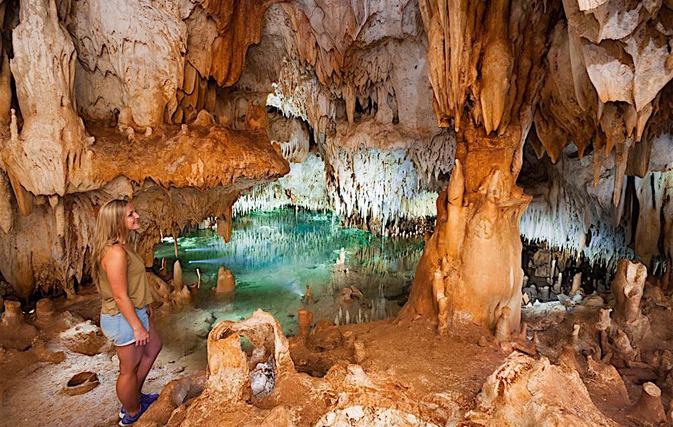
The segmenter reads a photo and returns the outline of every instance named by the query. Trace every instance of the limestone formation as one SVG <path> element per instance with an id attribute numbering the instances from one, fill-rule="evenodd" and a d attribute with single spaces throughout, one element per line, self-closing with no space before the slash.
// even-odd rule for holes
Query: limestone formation
<path id="1" fill-rule="evenodd" d="M 181 264 L 179 260 L 176 260 L 173 267 L 173 286 L 176 292 L 181 292 L 185 285 L 183 280 L 183 276 Z"/>
<path id="2" fill-rule="evenodd" d="M 21 351 L 29 349 L 38 335 L 37 329 L 32 325 L 26 323 L 20 302 L 14 301 L 5 301 L 5 309 L 2 315 L 2 319 L 0 325 L 0 341 L 4 347 L 15 349 Z"/>
<path id="3" fill-rule="evenodd" d="M 175 414 L 175 419 L 179 419 L 180 413 L 175 413 L 177 409 L 184 407 L 185 402 L 199 396 L 203 391 L 206 381 L 205 371 L 204 373 L 173 380 L 163 389 L 158 400 L 154 403 L 137 423 L 139 427 L 148 427 L 158 425 L 170 425 L 171 419 Z"/>
<path id="4" fill-rule="evenodd" d="M 513 352 L 505 361 L 487 380 L 477 398 L 477 408 L 466 415 L 466 421 L 471 425 L 503 425 L 522 426 L 532 424 L 542 426 L 572 425 L 577 426 L 617 426 L 618 424 L 603 415 L 593 403 L 585 386 L 576 371 L 563 367 L 552 366 L 545 357 L 537 361 L 527 356 Z M 572 407 L 564 406 L 562 402 L 573 401 Z"/>
<path id="5" fill-rule="evenodd" d="M 2 326 L 6 328 L 13 328 L 15 329 L 21 327 L 24 323 L 24 317 L 23 313 L 21 309 L 21 304 L 16 301 L 6 301 L 4 305 L 5 305 L 5 309 L 2 315 Z"/>
<path id="6" fill-rule="evenodd" d="M 508 306 L 512 311 L 510 322 L 513 331 L 519 327 L 522 274 L 519 257 L 509 257 L 513 253 L 520 254 L 519 220 L 530 200 L 515 184 L 522 163 L 523 145 L 532 121 L 532 108 L 536 90 L 545 70 L 536 59 L 543 56 L 546 48 L 542 37 L 534 36 L 534 30 L 545 35 L 559 10 L 555 8 L 545 10 L 533 1 L 516 5 L 516 13 L 507 13 L 509 2 L 496 2 L 482 9 L 476 1 L 454 6 L 433 0 L 419 3 L 430 45 L 428 56 L 430 67 L 429 74 L 434 90 L 433 102 L 439 126 L 452 126 L 458 131 L 456 156 L 459 161 L 454 169 L 449 186 L 437 200 L 437 228 L 419 264 L 410 301 L 410 308 L 419 313 L 435 313 L 436 309 L 430 302 L 431 272 L 442 257 L 447 256 L 453 266 L 449 292 L 451 317 L 459 322 L 471 321 L 492 328 L 503 307 Z M 522 28 L 515 44 L 508 41 L 515 34 L 508 34 L 508 28 Z M 475 103 L 466 103 L 469 88 L 474 91 Z M 479 25 L 468 25 L 468 16 L 474 16 Z M 481 80 L 477 81 L 476 68 L 481 65 Z M 466 41 L 475 39 L 467 50 L 462 47 Z M 480 261 L 485 258 L 491 261 L 486 266 Z M 496 129 L 497 136 L 488 135 Z"/>
<path id="7" fill-rule="evenodd" d="M 611 287 L 615 300 L 614 318 L 622 327 L 632 340 L 641 340 L 650 324 L 647 317 L 642 314 L 640 305 L 644 291 L 647 274 L 647 268 L 642 264 L 624 259 L 619 262 L 616 274 Z"/>
<path id="8" fill-rule="evenodd" d="M 253 211 L 287 206 L 333 213 L 343 226 L 356 226 L 380 236 L 427 235 L 407 300 L 406 288 L 397 301 L 407 301 L 399 320 L 352 326 L 391 307 L 381 289 L 379 301 L 370 301 L 372 289 L 359 280 L 358 256 L 342 247 L 332 259 L 336 284 L 329 293 L 307 284 L 296 344 L 321 364 L 302 363 L 316 377 L 297 373 L 278 321 L 259 311 L 245 322 L 220 322 L 208 336 L 208 376 L 173 382 L 141 423 L 147 425 L 615 425 L 588 398 L 596 389 L 621 395 L 610 402 L 627 412 L 620 373 L 646 385 L 631 415 L 647 423 L 663 422 L 663 402 L 671 399 L 671 353 L 651 346 L 671 341 L 662 326 L 670 323 L 669 279 L 673 259 L 673 4 L 670 0 L 17 0 L 0 2 L 0 363 L 13 357 L 63 361 L 65 354 L 46 351 L 54 344 L 43 336 L 60 315 L 59 304 L 87 304 L 75 295 L 91 284 L 91 246 L 99 208 L 110 199 L 129 198 L 142 218 L 131 242 L 147 267 L 153 266 L 155 244 L 171 236 L 176 249 L 172 280 L 147 273 L 157 300 L 164 300 L 161 317 L 175 314 L 170 308 L 190 305 L 203 282 L 185 284 L 176 239 L 205 221 L 227 242 L 236 236 L 235 217 Z M 429 373 L 415 361 L 420 356 L 410 347 L 399 373 L 393 364 L 381 370 L 382 351 L 369 335 L 392 342 L 404 329 L 497 366 L 506 353 L 490 351 L 493 333 L 501 349 L 543 355 L 538 361 L 514 352 L 487 380 L 470 408 L 486 372 L 471 372 L 454 387 L 456 361 L 433 347 L 423 362 L 442 364 Z M 95 353 L 102 348 L 99 331 L 89 329 L 60 336 L 71 353 Z M 216 294 L 231 302 L 237 286 L 232 272 L 218 271 Z M 34 313 L 23 313 L 18 299 L 31 308 L 38 298 L 66 295 L 69 301 L 38 300 Z M 312 329 L 312 315 L 327 307 L 338 323 L 319 319 Z M 567 308 L 533 319 L 558 300 Z M 439 375 L 443 393 L 425 395 Z M 522 326 L 522 299 L 533 316 Z M 241 335 L 253 343 L 251 354 L 242 351 Z M 452 340 L 466 330 L 478 337 Z"/>
<path id="9" fill-rule="evenodd" d="M 50 322 L 54 316 L 54 309 L 52 300 L 48 298 L 43 298 L 37 302 L 35 311 L 36 315 L 37 321 L 42 324 Z"/>
<path id="10" fill-rule="evenodd" d="M 666 411 L 661 401 L 661 390 L 654 384 L 650 382 L 647 382 L 643 384 L 641 396 L 632 409 L 634 416 L 641 420 L 652 424 L 653 425 L 658 425 L 667 421 Z"/>
<path id="11" fill-rule="evenodd" d="M 448 189 L 442 192 L 437 203 L 438 207 L 437 228 L 427 245 L 418 267 L 408 308 L 423 313 L 438 313 L 438 307 L 429 293 L 447 296 L 448 324 L 472 322 L 493 328 L 505 307 L 510 308 L 509 325 L 512 331 L 519 329 L 521 290 L 523 275 L 520 258 L 511 255 L 520 253 L 521 243 L 518 234 L 518 220 L 529 199 L 519 192 L 508 190 L 507 179 L 497 169 L 489 174 L 481 185 L 473 189 L 467 187 L 462 162 L 457 161 Z M 440 292 L 442 285 L 436 275 L 430 280 L 427 270 L 436 269 L 441 261 L 444 270 L 443 285 L 444 289 Z M 482 259 L 491 259 L 490 263 L 484 264 Z"/>
<path id="12" fill-rule="evenodd" d="M 251 394 L 248 361 L 245 353 L 241 350 L 240 335 L 245 336 L 255 348 L 259 348 L 264 350 L 265 357 L 272 361 L 272 368 L 276 376 L 295 369 L 289 354 L 287 340 L 280 330 L 278 322 L 270 315 L 258 310 L 246 322 L 237 323 L 225 321 L 219 323 L 210 333 L 208 339 L 208 362 L 209 374 L 206 386 L 206 393 L 216 393 L 219 398 L 236 402 L 246 400 Z"/>
<path id="13" fill-rule="evenodd" d="M 308 334 L 311 327 L 313 318 L 313 314 L 311 311 L 304 309 L 300 309 L 298 315 L 299 334 L 305 338 Z"/>
<path id="14" fill-rule="evenodd" d="M 310 304 L 314 302 L 312 293 L 309 284 L 306 285 L 306 290 L 304 296 L 304 301 L 306 304 Z"/>
<path id="15" fill-rule="evenodd" d="M 456 128 L 458 142 L 457 157 L 462 163 L 462 177 L 452 176 L 452 185 L 457 189 L 464 186 L 467 194 L 463 216 L 485 217 L 486 209 L 479 215 L 473 212 L 483 204 L 475 200 L 474 194 L 486 194 L 490 175 L 500 172 L 502 180 L 512 185 L 519 173 L 523 154 L 522 142 L 528 136 L 541 147 L 536 148 L 539 157 L 546 152 L 554 163 L 571 140 L 577 145 L 580 158 L 593 141 L 594 185 L 598 184 L 602 168 L 614 168 L 613 203 L 619 203 L 627 165 L 641 163 L 647 171 L 650 152 L 638 141 L 649 140 L 663 128 L 654 112 L 666 83 L 673 77 L 664 64 L 666 38 L 670 31 L 667 6 L 656 5 L 631 14 L 628 25 L 617 24 L 607 17 L 629 10 L 627 6 L 608 5 L 580 8 L 575 0 L 568 0 L 560 7 L 543 8 L 536 2 L 495 2 L 484 7 L 478 2 L 452 3 L 425 0 L 419 3 L 430 46 L 428 51 L 429 73 L 434 95 L 433 102 L 439 125 Z M 480 268 L 462 266 L 451 282 L 476 299 L 482 299 L 483 314 L 476 309 L 463 307 L 462 296 L 450 300 L 465 317 L 492 327 L 499 314 L 496 309 L 520 298 L 499 294 L 497 282 L 513 278 L 514 287 L 520 289 L 519 259 L 506 260 L 495 255 L 517 252 L 518 218 L 515 212 L 511 227 L 492 219 L 488 221 L 496 237 L 491 241 L 509 245 L 487 256 L 491 264 L 507 267 L 482 281 L 495 291 L 491 296 L 479 296 L 469 272 Z M 410 303 L 416 313 L 437 313 L 436 303 L 431 303 L 432 273 L 445 252 L 430 241 L 419 267 Z M 499 194 L 506 207 L 520 213 L 516 206 L 526 207 L 528 200 L 517 196 L 517 189 L 505 185 Z M 436 235 L 441 235 L 444 221 L 451 218 L 450 210 L 443 207 L 452 201 L 442 194 L 438 200 Z M 649 85 L 648 73 L 658 69 L 656 83 Z M 581 252 L 585 249 L 583 237 L 574 241 Z M 548 236 L 558 230 L 552 225 L 542 232 Z M 467 229 L 477 231 L 479 227 L 468 222 Z M 455 245 L 464 238 L 446 238 Z M 516 307 L 514 311 L 513 327 L 518 320 Z M 480 259 L 479 255 L 467 256 L 466 260 Z M 660 8 L 666 8 L 666 14 L 657 14 Z M 560 211 L 552 204 L 552 215 Z M 471 237 L 463 243 L 468 249 Z M 469 158 L 478 159 L 478 163 L 471 163 Z M 490 156 L 499 150 L 503 155 Z M 565 15 L 567 21 L 555 17 Z M 533 102 L 540 106 L 531 110 Z"/>
<path id="16" fill-rule="evenodd" d="M 511 332 L 510 329 L 510 321 L 511 309 L 508 307 L 504 307 L 501 314 L 496 323 L 495 328 L 495 336 L 498 341 L 502 343 L 509 341 Z"/>
<path id="17" fill-rule="evenodd" d="M 233 208 L 229 207 L 221 218 L 218 218 L 217 225 L 218 234 L 224 239 L 227 244 L 230 241 L 232 232 L 232 209 Z"/>
<path id="18" fill-rule="evenodd" d="M 581 286 L 582 276 L 581 272 L 574 275 L 573 280 L 571 288 L 569 295 L 572 297 L 579 291 Z"/>
<path id="19" fill-rule="evenodd" d="M 235 291 L 235 278 L 232 272 L 228 270 L 223 266 L 218 270 L 217 285 L 215 290 L 217 294 L 221 294 L 225 299 L 229 300 L 233 300 Z"/>

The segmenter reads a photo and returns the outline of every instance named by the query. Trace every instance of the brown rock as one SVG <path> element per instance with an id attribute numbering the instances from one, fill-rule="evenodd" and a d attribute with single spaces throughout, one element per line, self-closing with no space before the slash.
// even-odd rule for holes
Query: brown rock
<path id="1" fill-rule="evenodd" d="M 72 396 L 79 395 L 86 393 L 92 390 L 97 387 L 100 383 L 97 374 L 92 372 L 81 372 L 81 373 L 74 375 L 67 383 L 63 389 L 62 393 Z"/>
<path id="2" fill-rule="evenodd" d="M 14 301 L 6 301 L 4 305 L 6 309 L 2 315 L 2 326 L 8 328 L 17 328 L 24 324 L 24 316 L 22 311 L 20 302 Z"/>
<path id="3" fill-rule="evenodd" d="M 488 377 L 477 397 L 477 407 L 465 415 L 466 425 L 499 425 L 522 426 L 526 425 L 547 426 L 583 426 L 587 427 L 602 426 L 615 427 L 619 425 L 602 414 L 592 401 L 577 371 L 551 365 L 545 357 L 537 360 L 519 353 L 512 353 L 496 371 Z"/>
<path id="4" fill-rule="evenodd" d="M 335 324 L 325 319 L 321 319 L 316 323 L 308 337 L 306 346 L 315 351 L 332 350 L 336 348 L 342 344 L 343 337 L 341 332 Z"/>
<path id="5" fill-rule="evenodd" d="M 354 355 L 356 363 L 361 364 L 365 360 L 367 356 L 364 342 L 361 341 L 356 339 L 354 343 Z"/>
<path id="6" fill-rule="evenodd" d="M 36 305 L 36 311 L 35 311 L 38 322 L 45 323 L 51 321 L 54 315 L 54 309 L 52 300 L 49 298 L 43 298 L 38 301 Z"/>
<path id="7" fill-rule="evenodd" d="M 235 292 L 235 278 L 232 272 L 227 270 L 223 265 L 218 272 L 217 285 L 216 292 L 232 300 Z"/>
<path id="8" fill-rule="evenodd" d="M 295 426 L 293 414 L 285 405 L 280 405 L 273 408 L 270 412 L 268 416 L 264 419 L 260 425 L 260 427 L 293 427 Z"/>
<path id="9" fill-rule="evenodd" d="M 251 393 L 248 359 L 246 355 L 241 348 L 241 336 L 245 336 L 255 348 L 260 348 L 268 349 L 272 354 L 274 376 L 278 377 L 287 372 L 294 372 L 294 365 L 289 353 L 289 345 L 287 339 L 283 334 L 278 321 L 269 314 L 258 309 L 251 317 L 241 322 L 222 321 L 215 326 L 208 335 L 208 375 L 207 389 L 217 394 L 223 399 L 228 399 L 235 403 L 247 399 Z"/>
<path id="10" fill-rule="evenodd" d="M 308 310 L 304 309 L 300 309 L 298 314 L 299 332 L 301 336 L 306 337 L 309 333 L 313 318 L 313 313 Z"/>
<path id="11" fill-rule="evenodd" d="M 639 419 L 648 423 L 659 425 L 667 420 L 666 412 L 661 400 L 661 390 L 654 384 L 650 382 L 643 383 L 641 397 L 632 409 L 632 414 Z"/>

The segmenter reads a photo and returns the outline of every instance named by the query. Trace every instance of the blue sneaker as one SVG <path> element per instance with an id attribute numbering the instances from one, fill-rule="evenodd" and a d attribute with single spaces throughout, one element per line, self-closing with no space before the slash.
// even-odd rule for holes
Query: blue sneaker
<path id="1" fill-rule="evenodd" d="M 128 414 L 126 412 L 119 422 L 119 426 L 129 426 L 136 422 L 144 414 L 151 404 L 147 404 L 142 402 L 140 404 L 140 409 L 135 416 L 131 416 Z"/>
<path id="2" fill-rule="evenodd" d="M 159 394 L 145 394 L 141 393 L 140 401 L 141 405 L 144 403 L 146 403 L 148 407 L 155 401 L 159 398 Z M 122 405 L 120 409 L 120 411 L 118 415 L 120 419 L 123 418 L 126 413 L 124 406 Z"/>
<path id="3" fill-rule="evenodd" d="M 155 402 L 158 398 L 160 394 L 147 394 L 141 393 L 140 401 L 148 403 L 148 405 L 150 405 Z"/>

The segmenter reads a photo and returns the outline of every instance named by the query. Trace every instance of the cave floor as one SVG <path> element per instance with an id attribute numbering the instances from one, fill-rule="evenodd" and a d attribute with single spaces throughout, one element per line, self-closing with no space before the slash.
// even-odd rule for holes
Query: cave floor
<path id="1" fill-rule="evenodd" d="M 343 331 L 352 330 L 367 347 L 368 360 L 364 364 L 364 369 L 382 374 L 420 400 L 448 399 L 464 408 L 472 407 L 473 400 L 486 378 L 507 356 L 493 345 L 481 348 L 472 340 L 436 335 L 432 326 L 422 321 L 398 323 L 394 318 L 372 323 L 342 326 Z M 14 357 L 2 370 L 0 377 L 6 386 L 2 391 L 3 416 L 0 425 L 47 426 L 116 426 L 119 404 L 114 391 L 118 362 L 111 347 L 106 346 L 100 354 L 89 356 L 72 352 L 54 335 L 47 346 L 50 351 L 65 351 L 65 360 L 58 364 L 38 361 L 31 357 Z M 206 340 L 202 337 L 209 324 L 199 320 L 198 310 L 187 310 L 168 316 L 157 316 L 157 325 L 164 343 L 163 349 L 147 380 L 144 391 L 158 393 L 171 380 L 204 370 L 206 366 Z M 67 381 L 74 375 L 83 371 L 95 372 L 100 382 L 99 386 L 82 395 L 72 396 L 60 393 Z M 300 357 L 302 346 L 298 344 L 299 338 L 290 338 L 293 358 Z M 423 363 L 418 363 L 418 354 L 423 354 Z"/>
<path id="2" fill-rule="evenodd" d="M 89 290 L 74 303 L 64 300 L 55 301 L 56 312 L 55 319 L 70 318 L 70 323 L 58 326 L 62 319 L 40 329 L 49 354 L 62 351 L 65 359 L 57 364 L 32 349 L 21 352 L 8 350 L 0 360 L 0 405 L 3 409 L 0 425 L 47 426 L 116 426 L 119 405 L 115 393 L 117 360 L 112 347 L 105 343 L 92 357 L 72 351 L 72 342 L 65 339 L 68 332 L 58 333 L 65 328 L 83 328 L 82 318 L 92 321 L 85 330 L 97 330 L 99 304 L 95 293 Z M 367 356 L 361 365 L 366 372 L 382 377 L 418 402 L 433 402 L 434 408 L 428 416 L 443 425 L 451 411 L 463 413 L 474 407 L 476 396 L 487 378 L 510 354 L 490 339 L 485 339 L 476 331 L 466 331 L 459 335 L 437 335 L 434 326 L 422 319 L 404 319 L 392 318 L 376 322 L 339 326 L 341 333 L 350 331 L 365 345 Z M 207 362 L 206 338 L 214 320 L 210 314 L 199 309 L 187 308 L 179 311 L 166 312 L 159 309 L 155 320 L 165 346 L 147 380 L 144 391 L 158 394 L 169 381 L 205 370 Z M 591 308 L 566 312 L 564 308 L 551 304 L 535 310 L 524 310 L 524 320 L 529 323 L 529 331 L 539 331 L 538 351 L 554 361 L 558 356 L 558 343 L 568 339 L 573 324 L 590 325 L 597 311 Z M 291 354 L 298 371 L 311 373 L 311 363 L 323 363 L 322 374 L 334 363 L 339 363 L 338 356 L 312 358 L 301 337 L 293 337 L 289 339 Z M 585 381 L 594 402 L 601 411 L 623 425 L 633 425 L 623 413 L 626 406 L 607 391 L 592 387 L 590 382 Z M 73 375 L 84 370 L 97 373 L 100 385 L 85 394 L 73 396 L 63 394 L 64 385 Z M 632 401 L 637 400 L 639 389 L 634 388 L 628 390 Z M 303 418 L 303 425 L 311 425 L 315 417 Z M 67 309 L 73 316 L 62 315 Z"/>

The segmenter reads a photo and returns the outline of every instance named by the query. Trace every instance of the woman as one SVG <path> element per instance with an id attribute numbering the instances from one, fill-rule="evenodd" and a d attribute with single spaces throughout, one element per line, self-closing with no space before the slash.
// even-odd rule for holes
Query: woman
<path id="1" fill-rule="evenodd" d="M 112 200 L 104 205 L 99 211 L 94 239 L 92 275 L 102 299 L 101 328 L 106 337 L 115 344 L 119 362 L 119 375 L 116 385 L 117 394 L 122 404 L 119 426 L 132 425 L 159 395 L 146 395 L 141 392 L 145 379 L 162 347 L 162 342 L 152 322 L 152 309 L 150 305 L 153 300 L 151 290 L 146 277 L 144 262 L 129 244 L 129 236 L 131 231 L 139 229 L 139 216 L 128 201 Z"/>

